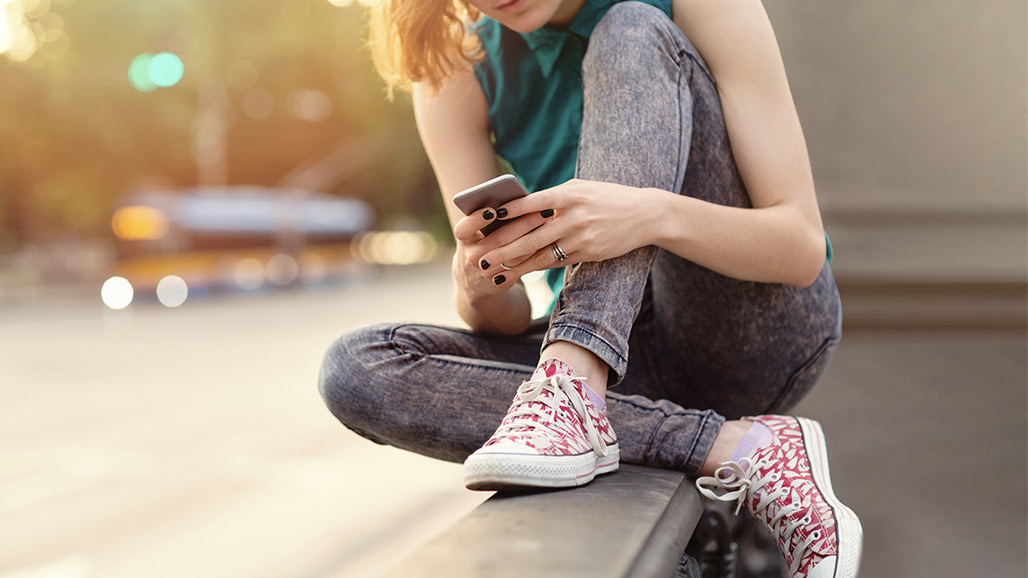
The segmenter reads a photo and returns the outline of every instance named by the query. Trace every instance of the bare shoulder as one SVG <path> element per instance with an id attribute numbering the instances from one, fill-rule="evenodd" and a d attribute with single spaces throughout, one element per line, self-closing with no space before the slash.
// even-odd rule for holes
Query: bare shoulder
<path id="1" fill-rule="evenodd" d="M 488 107 L 484 93 L 473 72 L 469 70 L 457 73 L 450 77 L 437 92 L 422 84 L 415 84 L 413 92 L 415 113 L 420 128 L 422 124 L 431 125 L 451 125 L 455 123 L 460 127 L 478 130 L 488 130 Z"/>
<path id="2" fill-rule="evenodd" d="M 784 68 L 771 24 L 761 0 L 673 0 L 673 19 L 703 56 L 719 85 L 726 83 L 775 83 L 784 79 Z"/>

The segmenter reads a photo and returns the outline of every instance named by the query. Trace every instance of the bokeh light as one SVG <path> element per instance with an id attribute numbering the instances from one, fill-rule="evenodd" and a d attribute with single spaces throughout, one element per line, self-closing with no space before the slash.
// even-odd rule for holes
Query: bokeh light
<path id="1" fill-rule="evenodd" d="M 245 258 L 237 262 L 234 266 L 232 276 L 235 283 L 239 288 L 247 291 L 259 289 L 264 284 L 266 277 L 265 266 L 260 260 L 253 258 Z"/>
<path id="2" fill-rule="evenodd" d="M 130 282 L 123 277 L 114 276 L 108 279 L 103 284 L 101 290 L 101 298 L 104 304 L 111 309 L 116 310 L 124 309 L 130 305 L 134 296 L 134 291 Z"/>
<path id="3" fill-rule="evenodd" d="M 0 0 L 0 55 L 6 55 L 8 59 L 18 62 L 25 62 L 31 60 L 32 56 L 42 49 L 47 48 L 43 53 L 47 58 L 59 58 L 67 52 L 62 49 L 63 20 L 55 14 L 50 13 L 50 0 Z M 57 43 L 52 47 L 47 47 L 47 43 Z"/>
<path id="4" fill-rule="evenodd" d="M 59 59 L 66 55 L 70 50 L 70 39 L 66 33 L 62 30 L 57 28 L 49 28 L 44 35 L 44 43 L 40 49 L 43 55 L 50 59 Z"/>
<path id="5" fill-rule="evenodd" d="M 0 53 L 7 52 L 13 46 L 15 32 L 13 18 L 13 11 L 10 6 L 13 0 L 0 0 Z"/>
<path id="6" fill-rule="evenodd" d="M 144 92 L 150 92 L 156 90 L 157 85 L 153 83 L 150 77 L 149 69 L 150 63 L 154 55 L 151 53 L 142 53 L 135 57 L 130 64 L 128 72 L 128 78 L 131 85 L 137 90 Z"/>
<path id="7" fill-rule="evenodd" d="M 409 265 L 428 262 L 435 258 L 438 252 L 438 245 L 434 238 L 428 233 L 419 231 L 384 231 L 365 233 L 355 238 L 352 245 L 356 254 L 365 262 L 386 265 Z"/>
<path id="8" fill-rule="evenodd" d="M 328 117 L 332 110 L 332 102 L 330 98 L 324 91 L 312 89 L 298 89 L 290 92 L 286 100 L 286 107 L 290 115 L 302 120 L 313 122 L 321 121 Z"/>
<path id="9" fill-rule="evenodd" d="M 184 65 L 177 55 L 167 52 L 162 52 L 157 54 L 147 53 L 142 53 L 134 58 L 129 67 L 128 76 L 130 84 L 139 91 L 150 92 L 159 87 L 169 87 L 175 85 L 182 79 L 184 72 Z"/>
<path id="10" fill-rule="evenodd" d="M 155 55 L 150 59 L 148 67 L 148 72 L 150 80 L 153 84 L 159 87 L 169 87 L 175 85 L 182 79 L 184 72 L 184 65 L 181 59 L 177 55 L 167 52 L 163 52 Z"/>
<path id="11" fill-rule="evenodd" d="M 300 268 L 298 263 L 295 258 L 290 255 L 283 253 L 274 254 L 268 261 L 267 266 L 267 280 L 276 285 L 283 286 L 290 284 L 298 278 Z"/>
<path id="12" fill-rule="evenodd" d="M 167 234 L 170 225 L 167 218 L 161 210 L 147 206 L 128 206 L 117 209 L 113 214 L 111 224 L 115 236 L 122 240 L 154 240 L 162 238 Z"/>
<path id="13" fill-rule="evenodd" d="M 156 292 L 158 300 L 161 304 L 167 307 L 172 308 L 178 307 L 184 303 L 188 296 L 188 286 L 184 279 L 178 276 L 173 275 L 169 275 L 162 278 L 157 285 Z"/>

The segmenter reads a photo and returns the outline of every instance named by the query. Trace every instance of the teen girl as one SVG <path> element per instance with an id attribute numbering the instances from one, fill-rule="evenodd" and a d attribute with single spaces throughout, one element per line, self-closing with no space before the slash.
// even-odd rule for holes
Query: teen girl
<path id="1" fill-rule="evenodd" d="M 772 28 L 760 0 L 385 0 L 374 9 L 372 32 L 379 68 L 390 85 L 412 87 L 417 124 L 449 211 L 457 246 L 452 264 L 456 306 L 471 331 L 414 324 L 377 325 L 346 334 L 333 345 L 325 358 L 319 387 L 330 409 L 343 424 L 373 441 L 464 464 L 469 489 L 575 486 L 617 469 L 619 461 L 675 469 L 694 475 L 704 496 L 745 504 L 774 534 L 793 576 L 851 578 L 858 572 L 862 533 L 857 516 L 832 493 L 824 437 L 816 421 L 773 414 L 790 408 L 813 386 L 833 355 L 841 336 L 841 312 L 802 132 Z M 455 193 L 502 174 L 499 156 L 534 194 L 464 216 L 449 202 Z M 544 268 L 558 293 L 548 319 L 533 320 L 520 276 Z M 510 222 L 487 237 L 479 231 L 498 218 Z"/>

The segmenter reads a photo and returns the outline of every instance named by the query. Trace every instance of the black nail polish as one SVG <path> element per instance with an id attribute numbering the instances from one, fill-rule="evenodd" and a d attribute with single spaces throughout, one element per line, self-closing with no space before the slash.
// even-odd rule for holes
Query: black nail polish
<path id="1" fill-rule="evenodd" d="M 554 215 L 554 210 L 552 209 L 548 209 L 541 211 L 540 215 L 544 218 L 548 218 Z"/>
<path id="2" fill-rule="evenodd" d="M 480 265 L 483 270 L 487 270 L 489 269 L 491 265 L 490 264 L 487 260 L 483 259 L 482 261 L 481 259 Z"/>
<path id="3" fill-rule="evenodd" d="M 505 208 L 500 208 L 496 210 L 496 214 L 497 218 L 503 219 L 507 216 L 508 212 Z"/>
<path id="4" fill-rule="evenodd" d="M 492 220 L 494 217 L 493 211 L 488 210 L 483 213 L 482 217 L 486 220 Z"/>
<path id="5" fill-rule="evenodd" d="M 499 285 L 503 284 L 506 280 L 505 276 L 503 275 L 498 275 L 493 278 L 493 280 L 495 285 Z"/>

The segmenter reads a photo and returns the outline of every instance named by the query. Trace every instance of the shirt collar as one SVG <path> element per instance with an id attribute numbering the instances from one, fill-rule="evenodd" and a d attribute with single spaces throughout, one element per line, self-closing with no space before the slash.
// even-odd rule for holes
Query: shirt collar
<path id="1" fill-rule="evenodd" d="M 566 29 L 545 26 L 533 32 L 521 35 L 525 40 L 529 49 L 535 56 L 545 78 L 549 77 L 555 67 L 565 43 L 571 34 L 586 39 L 591 36 L 592 31 L 609 8 L 620 0 L 586 0 L 581 9 Z"/>

